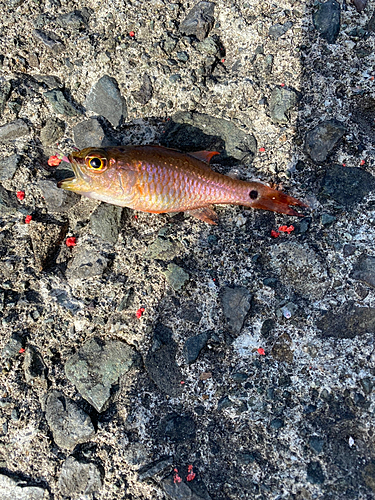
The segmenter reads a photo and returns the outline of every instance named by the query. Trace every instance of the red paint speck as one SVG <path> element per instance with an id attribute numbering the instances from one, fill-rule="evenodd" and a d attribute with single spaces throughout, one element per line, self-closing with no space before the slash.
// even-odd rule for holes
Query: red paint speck
<path id="1" fill-rule="evenodd" d="M 265 356 L 265 352 L 263 348 L 258 348 L 257 350 L 258 354 L 263 356 L 264 354 Z"/>
<path id="2" fill-rule="evenodd" d="M 129 34 L 130 37 L 133 38 L 135 37 L 135 32 L 134 31 L 130 31 Z"/>
<path id="3" fill-rule="evenodd" d="M 192 481 L 196 476 L 196 475 L 193 471 L 193 466 L 191 465 L 188 466 L 188 471 L 189 473 L 186 479 L 188 481 Z"/>
<path id="4" fill-rule="evenodd" d="M 25 348 L 21 348 L 19 351 L 20 354 L 23 354 L 25 352 Z"/>
<path id="5" fill-rule="evenodd" d="M 54 155 L 49 158 L 48 163 L 49 166 L 57 166 L 61 163 L 61 159 L 58 156 Z"/>
<path id="6" fill-rule="evenodd" d="M 280 233 L 274 230 L 271 230 L 271 237 L 275 238 L 279 237 L 280 234 L 278 234 Z"/>
<path id="7" fill-rule="evenodd" d="M 17 191 L 16 194 L 17 198 L 21 201 L 24 200 L 25 196 L 25 192 L 23 191 Z"/>
<path id="8" fill-rule="evenodd" d="M 28 224 L 31 222 L 32 218 L 32 217 L 31 215 L 27 215 L 25 218 L 25 223 Z"/>
<path id="9" fill-rule="evenodd" d="M 224 63 L 225 61 L 224 57 L 222 60 L 221 58 L 221 63 Z"/>
<path id="10" fill-rule="evenodd" d="M 142 316 L 145 310 L 145 309 L 146 308 L 142 307 L 140 308 L 136 311 L 136 315 L 139 320 Z"/>
<path id="11" fill-rule="evenodd" d="M 284 87 L 285 85 L 285 83 L 281 83 L 281 87 Z"/>
<path id="12" fill-rule="evenodd" d="M 375 78 L 374 76 L 371 76 L 370 79 L 371 80 L 373 81 Z"/>
<path id="13" fill-rule="evenodd" d="M 363 158 L 360 163 L 361 167 L 362 166 L 365 164 L 365 160 Z"/>
<path id="14" fill-rule="evenodd" d="M 341 165 L 344 167 L 346 167 L 346 164 L 344 163 Z"/>
<path id="15" fill-rule="evenodd" d="M 265 152 L 265 148 L 264 147 L 260 147 L 262 148 L 259 148 L 259 152 Z"/>
<path id="16" fill-rule="evenodd" d="M 290 234 L 295 229 L 293 225 L 289 226 L 283 225 L 285 226 L 280 226 L 278 229 L 279 232 L 284 232 Z"/>
<path id="17" fill-rule="evenodd" d="M 185 381 L 181 381 L 180 383 L 181 385 L 185 384 Z"/>
<path id="18" fill-rule="evenodd" d="M 67 247 L 72 247 L 76 246 L 76 237 L 69 237 L 66 239 L 66 243 Z"/>
<path id="19" fill-rule="evenodd" d="M 178 474 L 178 470 L 176 467 L 174 470 L 175 474 L 174 475 L 174 481 L 175 485 L 176 483 L 180 483 L 182 480 L 180 476 Z"/>

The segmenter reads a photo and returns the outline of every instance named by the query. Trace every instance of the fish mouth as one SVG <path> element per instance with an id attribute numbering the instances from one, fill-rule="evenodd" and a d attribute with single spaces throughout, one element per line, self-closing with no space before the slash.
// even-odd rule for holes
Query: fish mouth
<path id="1" fill-rule="evenodd" d="M 79 167 L 72 153 L 69 157 L 70 164 L 71 164 L 75 175 L 74 177 L 70 177 L 62 180 L 57 183 L 57 186 L 62 189 L 78 193 L 86 193 L 91 191 L 90 184 L 85 180 Z"/>

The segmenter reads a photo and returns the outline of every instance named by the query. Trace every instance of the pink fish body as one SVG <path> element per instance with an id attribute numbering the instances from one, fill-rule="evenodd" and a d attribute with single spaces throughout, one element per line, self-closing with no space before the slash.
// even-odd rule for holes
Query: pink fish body
<path id="1" fill-rule="evenodd" d="M 216 223 L 217 217 L 211 206 L 215 204 L 233 204 L 264 209 L 291 215 L 301 215 L 289 206 L 307 206 L 299 200 L 258 182 L 248 182 L 232 178 L 212 171 L 208 163 L 212 156 L 219 153 L 204 151 L 186 154 L 178 151 L 158 146 L 122 146 L 103 148 L 87 148 L 71 154 L 69 158 L 76 177 L 59 182 L 59 187 L 70 190 L 91 198 L 145 212 L 162 213 L 187 211 L 192 215 L 209 223 Z"/>

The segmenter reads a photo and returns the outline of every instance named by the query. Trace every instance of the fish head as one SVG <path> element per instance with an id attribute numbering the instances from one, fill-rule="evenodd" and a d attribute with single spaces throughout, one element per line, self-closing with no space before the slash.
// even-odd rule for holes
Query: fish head
<path id="1" fill-rule="evenodd" d="M 124 194 L 123 184 L 119 180 L 119 176 L 118 163 L 116 157 L 112 152 L 111 148 L 87 148 L 71 153 L 68 157 L 73 169 L 75 176 L 63 180 L 58 183 L 58 187 L 91 198 L 96 199 L 118 205 L 123 205 L 121 198 Z"/>

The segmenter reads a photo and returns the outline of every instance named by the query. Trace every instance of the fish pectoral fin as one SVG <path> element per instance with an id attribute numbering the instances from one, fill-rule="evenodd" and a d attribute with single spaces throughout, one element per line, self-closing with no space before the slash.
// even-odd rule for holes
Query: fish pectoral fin
<path id="1" fill-rule="evenodd" d="M 189 155 L 196 158 L 197 159 L 204 162 L 209 163 L 212 157 L 216 155 L 218 155 L 221 153 L 214 151 L 204 151 L 191 152 L 187 153 Z"/>
<path id="2" fill-rule="evenodd" d="M 184 213 L 186 213 L 192 216 L 209 224 L 217 224 L 218 218 L 218 217 L 215 211 L 210 207 L 202 207 L 196 209 L 188 210 Z"/>

